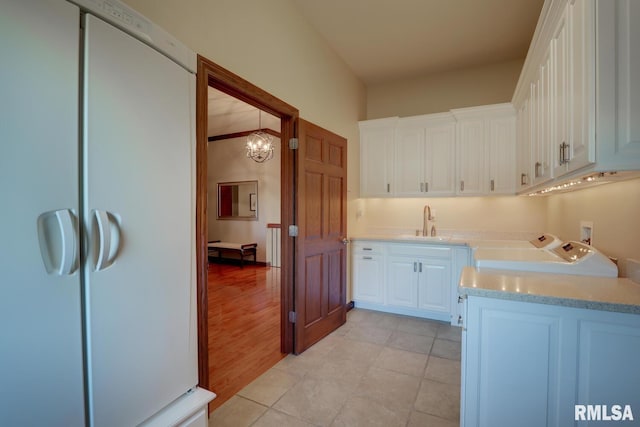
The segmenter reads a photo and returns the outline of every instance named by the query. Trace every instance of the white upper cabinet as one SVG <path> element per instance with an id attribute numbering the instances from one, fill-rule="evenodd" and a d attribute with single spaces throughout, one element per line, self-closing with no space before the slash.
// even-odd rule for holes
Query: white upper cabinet
<path id="1" fill-rule="evenodd" d="M 359 123 L 360 129 L 361 193 L 361 197 L 388 197 L 392 195 L 393 187 L 393 167 L 395 136 L 396 125 L 398 118 L 394 117 L 393 118 L 365 121 Z"/>
<path id="2" fill-rule="evenodd" d="M 564 13 L 559 22 L 553 35 L 551 47 L 553 63 L 552 76 L 552 95 L 551 100 L 552 114 L 551 118 L 553 123 L 550 141 L 553 164 L 553 175 L 557 176 L 561 175 L 567 170 L 569 163 L 570 151 L 571 143 L 569 135 L 569 119 L 570 115 L 569 88 L 568 80 L 569 76 L 568 27 L 567 15 Z"/>
<path id="3" fill-rule="evenodd" d="M 516 190 L 515 182 L 516 166 L 516 114 L 511 103 L 506 103 L 453 110 L 449 112 L 401 118 L 394 117 L 360 122 L 360 148 L 361 170 L 360 197 L 434 197 L 462 195 L 467 196 L 514 194 Z"/>
<path id="4" fill-rule="evenodd" d="M 640 78 L 640 4 L 637 0 L 618 0 L 614 1 L 600 1 L 596 3 L 597 40 L 596 79 L 595 93 L 596 103 L 596 161 L 599 166 L 597 170 L 640 170 Z"/>
<path id="5" fill-rule="evenodd" d="M 436 114 L 399 119 L 396 132 L 395 157 L 395 196 L 427 197 L 440 196 L 450 196 L 455 194 L 454 184 L 455 160 L 455 122 L 452 115 L 447 113 Z"/>
<path id="6" fill-rule="evenodd" d="M 432 123 L 427 126 L 425 138 L 426 142 L 425 149 L 425 191 L 428 196 L 446 196 L 455 194 L 455 123 L 452 118 L 441 123 Z"/>
<path id="7" fill-rule="evenodd" d="M 640 93 L 640 15 L 640 3 L 634 0 L 597 1 L 593 0 L 552 0 L 545 3 L 513 100 L 518 114 L 518 154 L 521 163 L 520 153 L 531 152 L 532 185 L 548 184 L 555 177 L 559 181 L 595 172 L 640 170 Z M 520 164 L 516 181 L 519 190 L 525 191 L 530 185 L 520 183 L 526 181 L 527 168 Z M 529 114 L 525 117 L 522 109 L 529 109 Z"/>
<path id="8" fill-rule="evenodd" d="M 530 99 L 526 99 L 518 109 L 516 121 L 517 125 L 516 134 L 516 138 L 517 174 L 516 179 L 517 191 L 526 189 L 531 186 L 531 178 L 532 174 L 531 161 L 531 126 Z"/>
<path id="9" fill-rule="evenodd" d="M 457 195 L 481 195 L 514 194 L 515 187 L 516 155 L 515 157 L 516 131 L 515 112 L 511 104 L 498 104 L 493 105 L 452 110 L 457 120 L 456 156 L 457 162 Z"/>
<path id="10" fill-rule="evenodd" d="M 552 163 L 550 145 L 552 130 L 552 96 L 551 92 L 552 84 L 551 80 L 552 76 L 552 59 L 551 50 L 549 47 L 538 69 L 538 77 L 536 83 L 533 87 L 536 92 L 536 122 L 537 128 L 536 137 L 532 142 L 532 148 L 534 175 L 533 180 L 534 184 L 543 183 L 551 179 Z"/>
<path id="11" fill-rule="evenodd" d="M 395 196 L 414 196 L 419 197 L 424 195 L 424 183 L 425 169 L 424 165 L 425 153 L 425 131 L 424 127 L 408 124 L 403 125 L 403 119 L 400 119 L 396 134 L 394 175 L 395 191 Z"/>
<path id="12" fill-rule="evenodd" d="M 595 125 L 593 101 L 590 97 L 593 92 L 588 89 L 594 86 L 594 76 L 590 65 L 593 61 L 589 34 L 593 34 L 593 26 L 587 0 L 569 2 L 567 8 L 568 42 L 567 40 L 568 72 L 567 129 L 569 137 L 569 152 L 567 156 L 567 170 L 575 170 L 581 168 L 595 161 Z"/>
<path id="13" fill-rule="evenodd" d="M 511 107 L 505 117 L 494 117 L 487 120 L 489 162 L 488 160 L 489 194 L 515 194 L 515 183 L 514 178 L 517 162 L 515 157 L 516 123 L 515 113 Z"/>
<path id="14" fill-rule="evenodd" d="M 486 192 L 485 179 L 485 156 L 486 146 L 484 133 L 484 120 L 480 118 L 459 120 L 457 126 L 457 139 L 456 143 L 457 155 L 457 194 L 462 195 L 482 195 Z"/>

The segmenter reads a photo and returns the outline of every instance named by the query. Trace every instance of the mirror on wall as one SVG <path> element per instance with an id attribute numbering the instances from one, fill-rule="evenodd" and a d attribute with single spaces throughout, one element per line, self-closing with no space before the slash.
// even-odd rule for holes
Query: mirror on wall
<path id="1" fill-rule="evenodd" d="M 224 182 L 218 183 L 218 198 L 217 219 L 228 220 L 258 220 L 258 181 L 239 181 L 237 182 Z"/>

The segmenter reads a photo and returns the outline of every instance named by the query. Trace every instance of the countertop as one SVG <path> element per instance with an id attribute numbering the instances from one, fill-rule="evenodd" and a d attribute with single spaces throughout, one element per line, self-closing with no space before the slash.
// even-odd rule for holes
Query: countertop
<path id="1" fill-rule="evenodd" d="M 470 246 L 468 240 L 458 238 L 454 238 L 446 236 L 434 236 L 436 237 L 426 236 L 400 235 L 377 235 L 358 235 L 349 237 L 349 240 L 354 241 L 381 241 L 395 243 L 410 243 L 414 244 L 417 243 L 435 245 L 445 245 L 449 246 L 453 245 L 458 246 Z"/>
<path id="2" fill-rule="evenodd" d="M 640 314 L 640 285 L 627 278 L 610 278 L 529 272 L 484 269 L 480 271 L 473 267 L 465 267 L 462 273 L 458 290 L 461 295 L 477 296 L 572 307 L 625 313 Z"/>

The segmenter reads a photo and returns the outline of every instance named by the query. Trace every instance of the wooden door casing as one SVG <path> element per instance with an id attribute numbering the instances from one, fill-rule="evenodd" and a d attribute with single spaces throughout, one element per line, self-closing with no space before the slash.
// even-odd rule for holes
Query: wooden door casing
<path id="1" fill-rule="evenodd" d="M 197 273 L 199 386 L 206 388 L 212 387 L 209 382 L 209 358 L 208 307 L 207 284 L 208 280 L 207 263 L 207 194 L 208 94 L 208 86 L 213 87 L 275 116 L 280 117 L 281 123 L 281 141 L 287 141 L 294 136 L 294 125 L 298 116 L 297 109 L 204 57 L 198 55 L 198 60 L 196 109 L 197 117 L 196 127 L 197 137 L 196 168 L 196 219 Z M 281 244 L 281 340 L 281 352 L 286 353 L 293 352 L 294 329 L 288 318 L 288 314 L 294 307 L 293 295 L 294 273 L 294 237 L 282 237 Z M 294 152 L 282 144 L 281 161 L 281 224 L 284 229 L 295 223 L 294 202 L 295 191 Z"/>
<path id="2" fill-rule="evenodd" d="M 295 352 L 300 353 L 346 322 L 346 262 L 347 248 L 343 241 L 346 236 L 346 190 L 347 168 L 347 140 L 331 132 L 299 118 L 299 139 L 297 178 L 297 213 L 299 232 L 296 244 L 295 325 Z"/>

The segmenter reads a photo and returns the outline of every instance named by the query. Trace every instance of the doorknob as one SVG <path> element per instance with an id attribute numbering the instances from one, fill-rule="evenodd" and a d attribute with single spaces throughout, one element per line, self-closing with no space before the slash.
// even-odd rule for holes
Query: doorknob
<path id="1" fill-rule="evenodd" d="M 345 237 L 344 236 L 341 240 L 341 243 L 345 245 L 347 245 L 349 242 L 349 240 Z"/>

